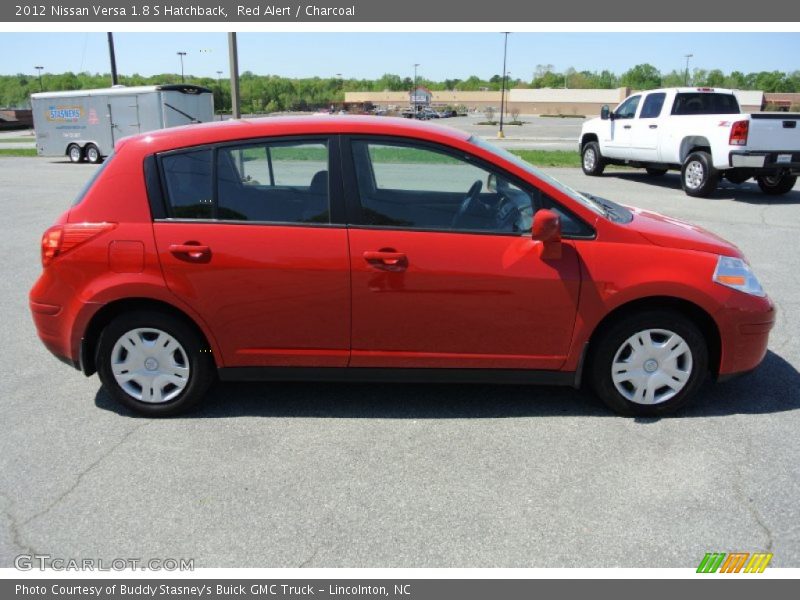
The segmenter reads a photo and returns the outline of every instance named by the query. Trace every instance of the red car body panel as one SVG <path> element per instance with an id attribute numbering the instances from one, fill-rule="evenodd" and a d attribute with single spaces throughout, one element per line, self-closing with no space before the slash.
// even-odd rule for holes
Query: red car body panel
<path id="1" fill-rule="evenodd" d="M 754 368 L 763 359 L 775 310 L 769 298 L 747 295 L 711 282 L 718 254 L 741 257 L 737 247 L 699 228 L 646 211 L 635 211 L 632 223 L 617 225 L 521 167 L 470 143 L 466 133 L 405 120 L 323 117 L 232 121 L 170 129 L 126 139 L 82 201 L 61 216 L 59 223 L 108 222 L 117 226 L 52 261 L 30 292 L 30 305 L 38 333 L 50 352 L 78 366 L 81 341 L 93 316 L 106 304 L 123 299 L 152 299 L 179 309 L 198 325 L 208 341 L 218 367 L 283 366 L 492 368 L 579 371 L 584 350 L 598 324 L 615 309 L 646 298 L 674 298 L 693 304 L 712 318 L 720 334 L 720 361 L 713 369 L 722 376 Z M 492 163 L 547 193 L 594 228 L 595 239 L 564 240 L 560 259 L 542 259 L 540 243 L 522 236 L 430 232 L 358 227 L 152 222 L 142 164 L 148 155 L 174 149 L 248 138 L 348 134 L 392 136 L 428 141 L 464 151 Z M 392 252 L 404 255 L 400 270 L 376 268 L 364 253 Z M 199 262 L 174 254 L 172 245 L 205 244 L 210 250 L 209 260 Z"/>
<path id="2" fill-rule="evenodd" d="M 560 369 L 566 359 L 576 314 L 580 285 L 579 261 L 573 246 L 565 242 L 562 259 L 545 261 L 538 256 L 541 244 L 527 237 L 352 229 L 350 235 L 353 300 L 352 367 L 419 367 L 543 369 Z M 407 258 L 407 269 L 400 271 L 377 270 L 364 259 L 364 253 L 376 249 L 402 252 Z"/>

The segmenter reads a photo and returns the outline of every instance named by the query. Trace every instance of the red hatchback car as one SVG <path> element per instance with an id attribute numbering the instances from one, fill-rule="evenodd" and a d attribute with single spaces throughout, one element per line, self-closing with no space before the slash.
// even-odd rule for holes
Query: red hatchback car
<path id="1" fill-rule="evenodd" d="M 89 375 L 97 372 L 112 397 L 149 416 L 172 415 L 198 403 L 214 380 L 324 380 L 497 382 L 590 385 L 612 409 L 626 415 L 661 415 L 683 406 L 709 373 L 720 379 L 754 369 L 763 359 L 776 312 L 738 248 L 699 227 L 572 190 L 510 154 L 462 132 L 400 119 L 314 117 L 233 121 L 171 129 L 125 139 L 42 240 L 43 274 L 30 292 L 30 305 L 40 338 L 53 354 Z"/>

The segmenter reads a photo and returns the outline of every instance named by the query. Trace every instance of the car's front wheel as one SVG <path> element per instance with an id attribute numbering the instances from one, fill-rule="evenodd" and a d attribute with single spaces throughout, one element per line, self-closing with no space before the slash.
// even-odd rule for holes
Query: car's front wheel
<path id="1" fill-rule="evenodd" d="M 695 324 L 680 313 L 668 310 L 650 310 L 631 315 L 617 321 L 600 334 L 599 340 L 594 341 L 589 368 L 589 376 L 594 390 L 609 407 L 620 414 L 634 416 L 655 416 L 670 413 L 685 405 L 695 393 L 705 378 L 708 370 L 708 350 L 704 336 Z"/>
<path id="2" fill-rule="evenodd" d="M 591 176 L 598 176 L 602 174 L 605 168 L 606 164 L 605 160 L 601 153 L 599 145 L 597 142 L 592 141 L 585 144 L 582 151 L 582 169 L 585 174 Z"/>
<path id="3" fill-rule="evenodd" d="M 214 378 L 215 367 L 212 355 L 198 332 L 187 323 L 168 314 L 157 311 L 144 310 L 121 315 L 109 323 L 102 332 L 97 344 L 96 359 L 98 374 L 103 384 L 112 397 L 124 405 L 141 414 L 153 417 L 173 415 L 188 410 L 202 399 Z"/>

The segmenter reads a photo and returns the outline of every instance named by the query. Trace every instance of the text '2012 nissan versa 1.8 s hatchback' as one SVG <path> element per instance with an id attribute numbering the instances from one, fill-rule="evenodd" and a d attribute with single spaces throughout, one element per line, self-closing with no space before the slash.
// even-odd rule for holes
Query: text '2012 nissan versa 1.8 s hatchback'
<path id="1" fill-rule="evenodd" d="M 214 380 L 322 380 L 503 382 L 590 385 L 613 410 L 630 415 L 661 415 L 683 406 L 709 373 L 721 379 L 756 368 L 764 356 L 776 312 L 738 248 L 699 227 L 572 190 L 510 154 L 465 133 L 415 122 L 371 117 L 326 117 L 230 121 L 172 129 L 124 139 L 70 208 L 42 237 L 43 273 L 29 295 L 38 334 L 52 353 L 89 375 L 97 371 L 109 394 L 132 409 L 151 416 L 177 414 L 198 402 Z"/>

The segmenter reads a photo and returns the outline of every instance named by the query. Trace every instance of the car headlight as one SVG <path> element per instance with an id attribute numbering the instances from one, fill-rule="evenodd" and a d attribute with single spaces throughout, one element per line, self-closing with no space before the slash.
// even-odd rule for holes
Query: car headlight
<path id="1" fill-rule="evenodd" d="M 747 263 L 743 260 L 738 258 L 723 256 L 719 256 L 718 261 L 713 277 L 713 281 L 720 284 L 751 295 L 762 297 L 766 296 L 765 292 Z"/>

